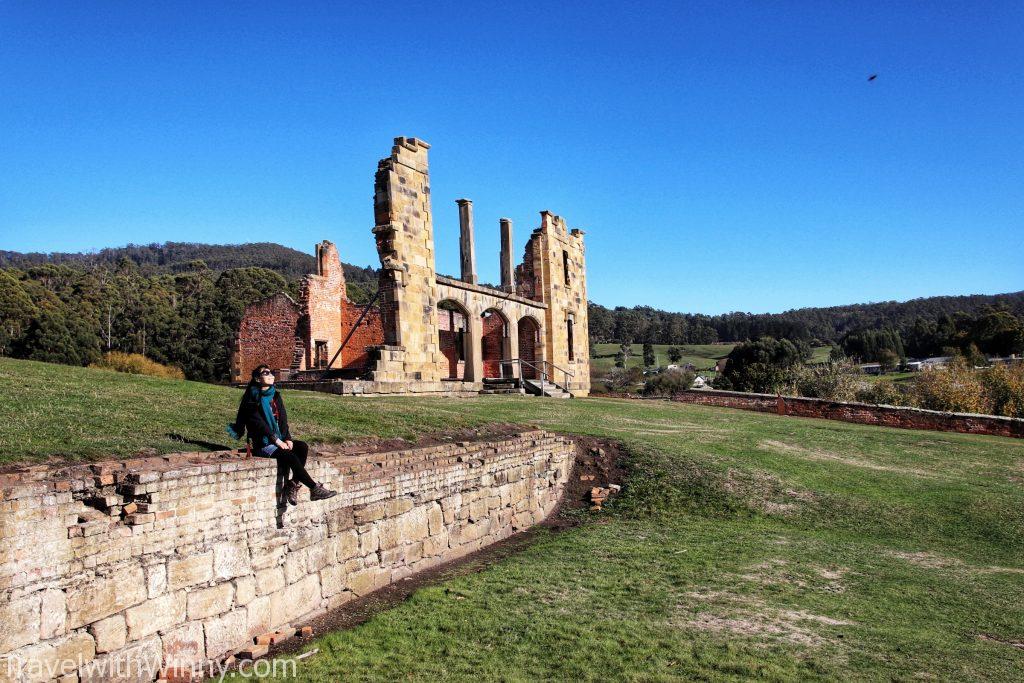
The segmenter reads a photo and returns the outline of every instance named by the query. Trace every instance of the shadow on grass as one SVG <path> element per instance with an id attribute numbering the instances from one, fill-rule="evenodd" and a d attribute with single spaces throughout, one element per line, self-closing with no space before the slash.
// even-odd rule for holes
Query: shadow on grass
<path id="1" fill-rule="evenodd" d="M 232 446 L 207 441 L 191 439 L 179 434 L 173 433 L 168 433 L 164 435 L 173 441 L 198 446 L 210 451 L 233 450 Z"/>

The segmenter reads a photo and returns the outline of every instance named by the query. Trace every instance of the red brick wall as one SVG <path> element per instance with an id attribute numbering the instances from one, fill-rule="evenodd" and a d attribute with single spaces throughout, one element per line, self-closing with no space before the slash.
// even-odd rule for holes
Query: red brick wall
<path id="1" fill-rule="evenodd" d="M 291 367 L 297 336 L 301 334 L 299 324 L 301 316 L 299 306 L 282 292 L 261 301 L 247 306 L 238 332 L 234 372 L 235 381 L 248 381 L 252 370 L 263 362 L 275 369 Z"/>
<path id="2" fill-rule="evenodd" d="M 379 309 L 374 305 L 367 313 L 344 349 L 339 359 L 334 366 L 340 368 L 367 368 L 370 364 L 370 357 L 366 350 L 367 346 L 377 346 L 384 343 L 384 335 L 381 317 Z M 341 339 L 344 340 L 362 312 L 364 305 L 356 304 L 346 300 L 341 300 Z"/>
<path id="3" fill-rule="evenodd" d="M 466 328 L 465 315 L 460 312 L 447 309 L 438 309 L 439 327 L 439 341 L 440 349 L 447 361 L 447 377 L 461 380 L 465 378 L 465 362 L 459 360 L 459 346 L 463 343 L 460 339 L 459 331 Z"/>
<path id="4" fill-rule="evenodd" d="M 938 412 L 920 409 L 836 402 L 819 399 L 719 391 L 691 390 L 676 395 L 672 399 L 680 402 L 807 417 L 827 419 L 900 428 L 958 432 L 1024 438 L 1024 420 L 994 416 Z"/>
<path id="5" fill-rule="evenodd" d="M 536 346 L 539 342 L 539 327 L 531 318 L 522 318 L 518 324 L 518 340 L 519 356 L 522 360 L 532 362 L 536 360 Z M 524 365 L 522 368 L 523 377 L 527 379 L 536 379 L 539 375 L 534 368 Z"/>
<path id="6" fill-rule="evenodd" d="M 482 353 L 484 377 L 501 377 L 500 361 L 503 357 L 504 331 L 504 321 L 500 315 L 493 312 L 491 316 L 482 318 Z"/>

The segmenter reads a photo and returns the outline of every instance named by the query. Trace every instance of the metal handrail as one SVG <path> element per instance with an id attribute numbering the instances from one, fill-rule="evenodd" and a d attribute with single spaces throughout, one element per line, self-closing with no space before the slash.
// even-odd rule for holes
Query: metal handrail
<path id="1" fill-rule="evenodd" d="M 380 289 L 378 289 L 368 303 L 364 307 L 360 315 L 350 330 L 342 343 L 319 377 L 322 379 L 326 377 L 332 366 L 348 343 L 353 335 L 380 295 Z"/>
<path id="2" fill-rule="evenodd" d="M 545 391 L 545 382 L 548 381 L 558 387 L 557 383 L 551 380 L 551 376 L 544 366 L 549 366 L 555 370 L 562 372 L 564 379 L 562 388 L 567 392 L 569 385 L 569 378 L 575 376 L 574 373 L 562 368 L 547 360 L 529 361 L 519 358 L 514 359 L 506 359 L 499 362 L 504 376 L 504 365 L 517 365 L 519 371 L 518 378 L 523 381 L 523 374 L 522 369 L 524 365 L 533 369 L 539 373 L 541 384 L 541 394 L 543 395 Z M 535 364 L 540 363 L 541 367 Z"/>

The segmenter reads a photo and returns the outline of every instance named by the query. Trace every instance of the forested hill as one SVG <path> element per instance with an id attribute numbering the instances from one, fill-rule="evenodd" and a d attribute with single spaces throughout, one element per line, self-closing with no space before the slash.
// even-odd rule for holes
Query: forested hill
<path id="1" fill-rule="evenodd" d="M 131 245 L 84 254 L 60 253 L 47 254 L 0 251 L 0 355 L 81 365 L 96 361 L 104 350 L 134 352 L 183 369 L 188 378 L 219 381 L 228 378 L 231 340 L 247 304 L 283 290 L 298 297 L 298 278 L 315 270 L 314 256 L 273 243 L 218 245 L 167 242 L 163 244 Z M 609 309 L 593 302 L 589 307 L 589 328 L 593 342 L 688 344 L 741 341 L 765 336 L 821 344 L 833 343 L 866 361 L 883 352 L 920 357 L 944 354 L 949 349 L 961 349 L 964 353 L 1002 355 L 1024 351 L 1024 291 L 1011 294 L 931 297 L 901 303 L 891 302 L 793 310 L 777 314 L 732 313 L 714 316 L 663 311 L 647 307 Z M 377 270 L 344 264 L 350 299 L 367 302 L 377 288 Z"/>
<path id="2" fill-rule="evenodd" d="M 1018 318 L 1024 317 L 1024 291 L 992 295 L 941 296 L 915 299 L 904 302 L 895 301 L 816 308 L 797 309 L 775 314 L 754 314 L 737 312 L 711 316 L 698 314 L 674 313 L 643 306 L 611 309 L 592 303 L 589 309 L 589 326 L 592 338 L 597 342 L 645 342 L 667 344 L 701 344 L 740 341 L 764 336 L 826 343 L 838 342 L 849 332 L 870 329 L 892 328 L 904 336 L 923 323 L 933 325 L 945 317 L 954 318 L 958 312 L 973 317 L 990 308 L 1004 310 Z"/>
<path id="3" fill-rule="evenodd" d="M 315 257 L 311 254 L 273 243 L 252 243 L 232 245 L 216 245 L 182 242 L 165 242 L 109 248 L 89 253 L 24 253 L 0 250 L 0 268 L 27 268 L 43 264 L 68 265 L 89 268 L 100 266 L 114 267 L 125 256 L 136 264 L 143 275 L 173 274 L 193 270 L 199 260 L 215 273 L 245 267 L 261 267 L 275 271 L 291 282 L 316 271 Z M 343 263 L 346 278 L 351 283 L 372 283 L 376 289 L 377 273 L 375 269 Z"/>

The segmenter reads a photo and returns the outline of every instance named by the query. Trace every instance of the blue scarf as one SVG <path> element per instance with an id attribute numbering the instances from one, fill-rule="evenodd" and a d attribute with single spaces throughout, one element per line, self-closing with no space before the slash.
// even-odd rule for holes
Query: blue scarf
<path id="1" fill-rule="evenodd" d="M 270 427 L 276 440 L 282 438 L 279 426 L 274 414 L 271 403 L 276 393 L 276 388 L 272 385 L 265 390 L 261 390 L 256 386 L 253 390 L 258 396 L 260 401 L 260 405 L 267 423 Z M 271 442 L 268 436 L 264 436 L 264 445 L 268 445 Z"/>

